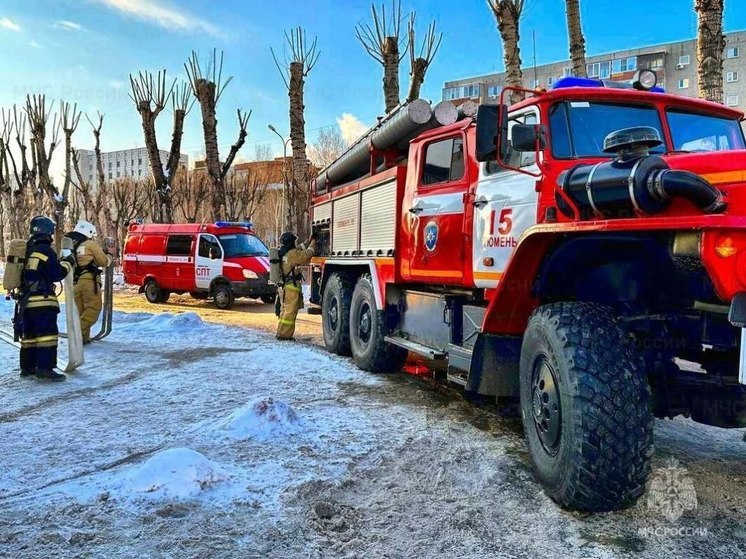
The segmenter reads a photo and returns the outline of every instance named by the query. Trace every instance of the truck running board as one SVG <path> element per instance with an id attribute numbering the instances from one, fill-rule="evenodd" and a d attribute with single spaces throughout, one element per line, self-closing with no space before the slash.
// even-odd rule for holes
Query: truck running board
<path id="1" fill-rule="evenodd" d="M 444 352 L 403 338 L 392 336 L 384 337 L 386 342 L 403 348 L 432 360 L 441 360 L 445 358 L 447 354 Z"/>

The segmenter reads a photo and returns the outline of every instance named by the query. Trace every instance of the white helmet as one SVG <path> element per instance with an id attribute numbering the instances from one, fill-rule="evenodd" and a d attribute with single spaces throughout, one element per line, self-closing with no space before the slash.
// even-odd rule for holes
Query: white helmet
<path id="1" fill-rule="evenodd" d="M 79 220 L 74 229 L 74 232 L 79 233 L 90 239 L 96 238 L 97 232 L 96 227 L 91 223 L 83 220 Z"/>

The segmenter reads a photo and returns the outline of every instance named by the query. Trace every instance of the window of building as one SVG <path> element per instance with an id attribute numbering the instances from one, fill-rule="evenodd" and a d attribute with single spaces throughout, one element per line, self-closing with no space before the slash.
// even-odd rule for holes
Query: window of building
<path id="1" fill-rule="evenodd" d="M 113 178 L 112 173 L 113 172 L 109 172 L 108 174 L 108 178 L 111 179 Z"/>
<path id="2" fill-rule="evenodd" d="M 654 70 L 659 69 L 664 67 L 664 61 L 663 57 L 659 57 L 652 60 L 648 62 L 648 68 L 652 69 Z"/>
<path id="3" fill-rule="evenodd" d="M 138 161 L 138 165 L 142 165 L 142 158 L 139 158 Z"/>
<path id="4" fill-rule="evenodd" d="M 726 81 L 730 83 L 737 82 L 739 78 L 738 73 L 737 71 L 731 71 L 726 73 Z"/>
<path id="5" fill-rule="evenodd" d="M 637 69 L 637 57 L 628 57 L 624 58 L 616 59 L 612 61 L 612 73 L 619 73 L 633 71 Z"/>
<path id="6" fill-rule="evenodd" d="M 191 255 L 192 235 L 169 235 L 166 248 L 166 255 Z"/>
<path id="7" fill-rule="evenodd" d="M 538 88 L 540 84 L 540 80 L 536 79 L 532 79 L 531 82 L 531 87 L 532 89 L 536 89 Z"/>
<path id="8" fill-rule="evenodd" d="M 605 62 L 601 62 L 600 65 L 599 77 L 602 79 L 607 79 L 610 77 L 611 73 L 611 64 L 610 60 Z"/>
<path id="9" fill-rule="evenodd" d="M 547 85 L 551 87 L 554 83 L 555 82 L 555 78 L 552 76 L 551 76 L 547 78 Z"/>
<path id="10" fill-rule="evenodd" d="M 424 185 L 430 185 L 457 180 L 463 177 L 464 173 L 464 157 L 463 142 L 461 138 L 451 138 L 430 144 L 426 147 L 425 160 L 425 164 L 422 173 L 421 183 Z"/>
<path id="11" fill-rule="evenodd" d="M 737 95 L 728 95 L 726 98 L 726 105 L 730 107 L 734 107 L 739 105 L 739 96 Z"/>
<path id="12" fill-rule="evenodd" d="M 684 66 L 689 65 L 691 61 L 690 56 L 691 55 L 680 55 L 678 61 L 678 65 Z"/>
<path id="13" fill-rule="evenodd" d="M 739 57 L 740 53 L 740 48 L 738 47 L 731 47 L 726 49 L 726 58 L 730 59 Z"/>
<path id="14" fill-rule="evenodd" d="M 500 95 L 502 88 L 498 85 L 491 85 L 493 86 L 488 86 L 487 93 L 489 97 L 496 98 Z"/>
<path id="15" fill-rule="evenodd" d="M 112 168 L 112 164 L 110 161 L 108 164 L 108 168 L 110 169 Z"/>
<path id="16" fill-rule="evenodd" d="M 678 89 L 684 89 L 689 88 L 690 85 L 689 78 L 683 78 L 678 80 Z"/>
<path id="17" fill-rule="evenodd" d="M 480 84 L 472 84 L 463 87 L 463 97 L 478 97 L 480 94 Z"/>
<path id="18" fill-rule="evenodd" d="M 120 168 L 120 161 L 117 161 L 116 163 L 116 167 L 119 168 Z"/>
<path id="19" fill-rule="evenodd" d="M 117 178 L 120 178 L 121 176 L 121 174 L 118 170 L 116 174 Z"/>
<path id="20" fill-rule="evenodd" d="M 600 63 L 593 63 L 591 64 L 587 64 L 586 68 L 588 77 L 590 78 L 593 77 L 599 77 L 600 71 Z"/>

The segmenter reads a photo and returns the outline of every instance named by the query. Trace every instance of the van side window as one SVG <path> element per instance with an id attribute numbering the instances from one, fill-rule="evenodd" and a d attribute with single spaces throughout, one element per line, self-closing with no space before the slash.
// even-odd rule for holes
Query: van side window
<path id="1" fill-rule="evenodd" d="M 166 255 L 180 255 L 184 256 L 191 255 L 192 237 L 191 235 L 169 235 L 166 248 Z"/>
<path id="2" fill-rule="evenodd" d="M 210 250 L 215 249 L 219 255 L 222 251 L 219 243 L 215 237 L 205 235 L 201 235 L 199 241 L 199 249 L 198 253 L 200 257 L 210 258 Z"/>
<path id="3" fill-rule="evenodd" d="M 465 168 L 463 142 L 462 138 L 450 138 L 427 145 L 425 153 L 425 162 L 422 174 L 421 185 L 430 185 L 458 180 L 463 177 Z"/>

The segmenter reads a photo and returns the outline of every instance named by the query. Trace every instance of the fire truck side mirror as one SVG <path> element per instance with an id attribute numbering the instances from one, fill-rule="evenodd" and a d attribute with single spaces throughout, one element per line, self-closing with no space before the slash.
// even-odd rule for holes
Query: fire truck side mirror
<path id="1" fill-rule="evenodd" d="M 503 161 L 507 159 L 510 147 L 508 140 L 508 107 L 504 105 L 480 105 L 477 112 L 476 129 L 476 159 L 481 162 L 490 161 Z M 498 148 L 501 150 L 498 159 Z"/>
<path id="2" fill-rule="evenodd" d="M 511 133 L 511 142 L 514 150 L 522 152 L 531 152 L 544 149 L 547 145 L 546 136 L 546 129 L 543 125 L 525 124 L 514 124 Z"/>

